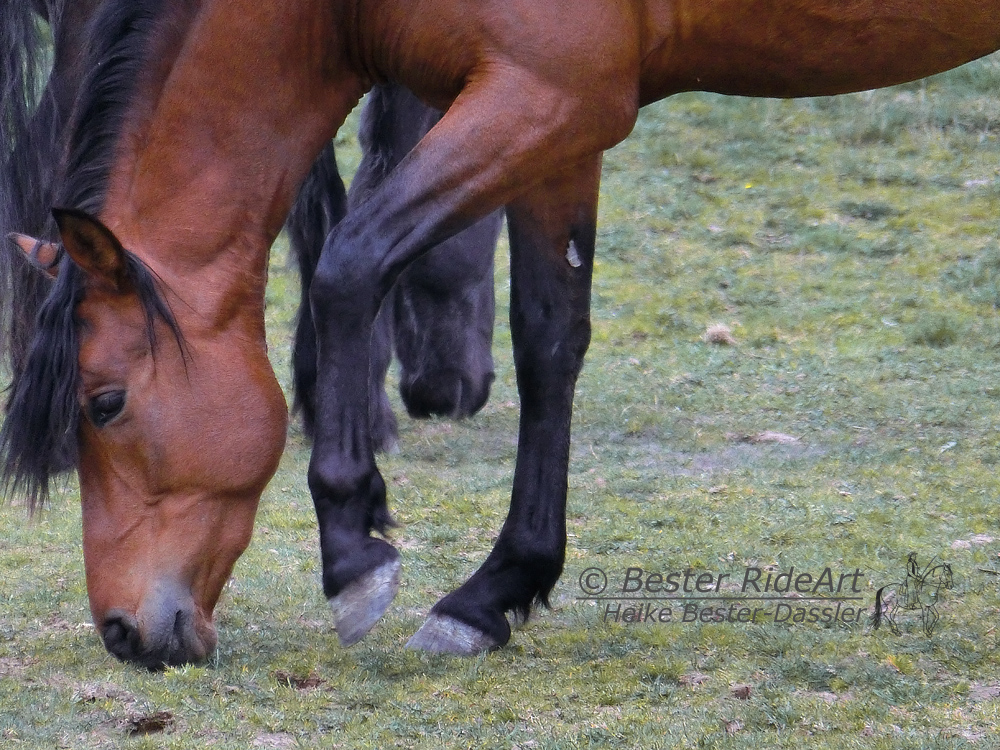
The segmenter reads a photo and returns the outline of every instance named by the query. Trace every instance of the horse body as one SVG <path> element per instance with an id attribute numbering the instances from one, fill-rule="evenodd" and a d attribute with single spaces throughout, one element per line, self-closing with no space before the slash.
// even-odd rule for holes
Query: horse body
<path id="1" fill-rule="evenodd" d="M 369 453 L 358 453 L 367 431 L 358 385 L 364 374 L 350 365 L 349 353 L 365 350 L 375 307 L 365 310 L 357 301 L 380 296 L 395 276 L 433 243 L 498 205 L 505 204 L 511 241 L 511 326 L 522 411 L 510 512 L 490 556 L 468 581 L 436 604 L 411 646 L 468 653 L 503 645 L 511 635 L 506 612 L 527 613 L 535 600 L 544 602 L 561 571 L 564 557 L 566 482 L 573 389 L 589 339 L 589 297 L 601 152 L 628 135 L 641 104 L 689 89 L 733 94 L 791 96 L 830 94 L 893 84 L 952 67 L 997 49 L 1000 39 L 994 6 L 978 3 L 785 2 L 762 9 L 726 0 L 711 3 L 611 2 L 541 3 L 517 0 L 469 5 L 445 2 L 366 5 L 358 16 L 369 23 L 353 56 L 362 72 L 401 81 L 426 100 L 449 110 L 373 197 L 330 235 L 311 290 L 319 345 L 331 367 L 318 384 L 318 392 L 328 394 L 321 405 L 309 480 L 321 527 L 325 590 L 335 603 L 339 627 L 355 632 L 350 620 L 372 623 L 386 599 L 366 594 L 370 582 L 382 579 L 398 565 L 396 551 L 368 534 L 385 515 L 384 487 Z"/>
<path id="2" fill-rule="evenodd" d="M 305 0 L 293 4 L 221 0 L 167 4 L 114 2 L 119 13 L 146 13 L 150 46 L 116 136 L 97 222 L 69 216 L 62 234 L 68 252 L 87 277 L 78 309 L 83 410 L 91 417 L 78 434 L 84 514 L 109 520 L 84 522 L 94 620 L 107 639 L 121 631 L 140 641 L 165 630 L 180 633 L 177 659 L 198 658 L 210 647 L 210 611 L 252 524 L 253 508 L 284 444 L 284 404 L 265 357 L 262 314 L 266 254 L 311 163 L 364 92 L 376 81 L 398 81 L 446 113 L 405 159 L 329 233 L 309 290 L 317 346 L 315 438 L 308 479 L 320 526 L 324 586 L 345 644 L 361 638 L 389 605 L 399 580 L 399 552 L 379 536 L 391 522 L 374 456 L 368 394 L 373 330 L 380 304 L 401 274 L 435 245 L 505 205 L 511 244 L 511 327 L 522 410 L 510 512 L 491 554 L 471 579 L 440 601 L 410 644 L 420 648 L 472 653 L 502 645 L 511 637 L 506 612 L 528 613 L 534 601 L 544 602 L 562 571 L 572 398 L 590 336 L 589 305 L 601 153 L 629 134 L 641 104 L 684 90 L 783 96 L 834 93 L 886 85 L 955 66 L 1000 47 L 998 3 L 783 0 L 764 9 L 731 0 L 689 2 L 488 0 L 471 4 L 447 0 Z M 117 535 L 136 548 L 169 542 L 149 538 L 136 516 L 157 514 L 160 526 L 185 526 L 208 507 L 208 530 L 183 542 L 185 565 L 132 592 L 122 579 L 150 571 L 115 570 L 116 580 L 106 578 L 111 547 L 95 554 L 95 534 Z M 143 297 L 120 269 L 129 262 L 122 245 L 153 270 L 184 342 L 148 335 L 168 322 L 143 313 Z M 171 609 L 190 594 L 194 606 Z M 111 74 L 96 72 L 93 89 Z"/>

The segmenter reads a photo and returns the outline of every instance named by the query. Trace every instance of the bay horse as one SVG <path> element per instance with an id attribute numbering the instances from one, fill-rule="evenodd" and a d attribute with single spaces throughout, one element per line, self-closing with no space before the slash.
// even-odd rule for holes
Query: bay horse
<path id="1" fill-rule="evenodd" d="M 437 603 L 409 645 L 432 651 L 476 653 L 502 646 L 511 638 L 507 613 L 527 615 L 535 602 L 545 603 L 563 568 L 571 401 L 590 335 L 589 304 L 601 154 L 628 135 L 642 105 L 689 89 L 755 96 L 829 95 L 905 82 L 960 65 L 1000 48 L 1000 4 L 994 0 L 776 0 L 765 5 L 729 0 L 676 3 L 665 0 L 437 0 L 254 2 L 246 0 L 110 0 L 93 47 L 107 60 L 87 81 L 72 144 L 68 185 L 79 184 L 81 164 L 100 193 L 63 191 L 56 217 L 69 258 L 43 308 L 26 370 L 14 387 L 8 435 L 33 422 L 33 407 L 44 402 L 39 432 L 76 443 L 92 610 L 106 643 L 129 643 L 118 654 L 136 660 L 148 644 L 171 639 L 171 660 L 202 659 L 216 640 L 210 616 L 227 573 L 247 542 L 258 497 L 277 463 L 285 437 L 285 406 L 265 355 L 262 312 L 266 254 L 312 161 L 365 92 L 378 82 L 397 81 L 445 115 L 385 179 L 330 231 L 308 290 L 317 346 L 315 432 L 308 481 L 320 526 L 323 584 L 341 641 L 356 642 L 376 623 L 393 599 L 400 577 L 399 553 L 384 537 L 392 520 L 374 457 L 368 390 L 373 328 L 381 302 L 402 273 L 436 244 L 505 205 L 511 248 L 511 327 L 521 408 L 517 456 L 509 514 L 489 556 L 469 580 Z M 21 482 L 42 482 L 45 467 L 17 441 L 10 466 Z M 153 569 L 134 563 L 151 525 L 172 556 Z M 67 415 L 82 413 L 76 431 L 66 438 Z M 42 390 L 54 378 L 72 398 Z"/>
<path id="2" fill-rule="evenodd" d="M 385 377 L 395 347 L 400 364 L 400 392 L 409 413 L 419 418 L 437 414 L 457 418 L 471 416 L 486 402 L 492 381 L 493 251 L 503 218 L 499 210 L 437 247 L 391 290 L 394 303 L 378 318 L 371 373 L 371 410 L 376 449 L 391 450 L 397 439 L 396 419 L 385 391 Z M 0 10 L 0 114 L 0 238 L 10 229 L 48 237 L 54 228 L 50 209 L 59 191 L 61 158 L 76 97 L 91 63 L 86 51 L 91 24 L 103 0 L 36 0 L 5 4 Z M 368 97 L 361 118 L 362 159 L 349 195 L 344 188 L 332 144 L 326 145 L 309 172 L 286 223 L 290 247 L 302 277 L 303 301 L 297 322 L 292 361 L 296 411 L 301 413 L 306 434 L 311 434 L 316 350 L 307 297 L 308 285 L 328 231 L 346 214 L 349 204 L 374 188 L 441 116 L 397 84 L 377 85 Z M 0 330 L 4 342 L 0 350 L 15 381 L 19 381 L 36 328 L 36 314 L 50 288 L 61 250 L 51 243 L 31 243 L 32 264 L 16 258 L 5 244 L 0 251 Z M 3 438 L 6 481 L 26 491 L 32 507 L 48 493 L 46 476 L 74 466 L 76 460 L 74 440 L 57 445 L 35 428 L 44 422 L 27 425 L 11 420 Z M 133 660 L 155 667 L 177 661 L 169 639 L 151 640 Z M 52 54 L 51 70 L 42 87 L 47 43 L 43 42 L 39 18 L 50 27 Z M 105 640 L 118 656 L 132 646 Z M 35 450 L 40 464 L 30 468 L 24 457 Z M 146 556 L 171 554 L 150 545 Z M 22 464 L 16 468 L 9 462 L 20 450 Z M 32 471 L 42 482 L 24 480 Z"/>

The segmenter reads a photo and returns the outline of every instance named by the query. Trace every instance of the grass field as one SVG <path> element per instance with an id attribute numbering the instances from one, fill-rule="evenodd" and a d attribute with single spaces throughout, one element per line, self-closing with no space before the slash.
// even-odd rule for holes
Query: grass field
<path id="1" fill-rule="evenodd" d="M 485 557 L 506 511 L 515 447 L 517 410 L 507 317 L 506 246 L 498 248 L 497 382 L 484 412 L 464 423 L 401 421 L 401 452 L 380 459 L 399 526 L 392 538 L 404 553 L 404 583 L 395 604 L 367 639 L 349 651 L 339 648 L 319 585 L 317 532 L 305 481 L 308 447 L 294 426 L 281 468 L 264 497 L 252 546 L 240 561 L 217 612 L 221 646 L 211 664 L 150 675 L 108 657 L 91 627 L 83 575 L 78 500 L 71 484 L 36 520 L 8 503 L 0 517 L 0 748 L 580 747 L 859 748 L 992 748 L 1000 711 L 1000 528 L 996 511 L 1000 430 L 1000 242 L 1000 59 L 992 58 L 925 82 L 851 97 L 790 102 L 684 95 L 645 110 L 631 138 L 607 155 L 601 202 L 593 342 L 577 393 L 570 481 L 568 557 L 553 605 L 516 632 L 507 649 L 474 660 L 424 655 L 402 648 L 435 600 L 467 577 Z M 929 636 L 913 612 L 899 618 L 901 634 L 840 622 L 683 622 L 685 602 L 673 602 L 671 623 L 613 621 L 606 602 L 581 601 L 583 571 L 599 567 L 619 590 L 630 567 L 661 574 L 689 569 L 728 577 L 720 592 L 732 595 L 748 571 L 851 574 L 866 608 L 879 586 L 902 579 L 909 553 L 952 566 L 955 584 L 938 598 L 939 622 Z M 281 240 L 274 254 L 268 297 L 271 347 L 279 377 L 288 385 L 288 347 L 297 289 Z M 339 152 L 347 169 L 358 156 L 352 137 L 341 136 Z"/>

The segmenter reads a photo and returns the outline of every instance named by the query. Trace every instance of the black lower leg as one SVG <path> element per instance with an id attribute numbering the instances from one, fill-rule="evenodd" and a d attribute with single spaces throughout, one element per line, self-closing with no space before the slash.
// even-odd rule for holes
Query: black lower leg
<path id="1" fill-rule="evenodd" d="M 590 338 L 589 305 L 596 218 L 597 161 L 563 176 L 562 180 L 507 208 L 511 247 L 511 326 L 521 410 L 517 459 L 510 510 L 492 553 L 467 583 L 437 603 L 432 613 L 473 626 L 497 645 L 505 644 L 511 632 L 504 613 L 512 611 L 526 618 L 534 601 L 545 603 L 562 570 L 565 552 L 565 516 L 572 403 L 576 381 Z"/>
<path id="2" fill-rule="evenodd" d="M 330 235 L 311 284 L 310 300 L 317 344 L 316 401 L 313 450 L 309 466 L 308 481 L 319 522 L 324 590 L 328 597 L 335 597 L 360 577 L 398 558 L 396 550 L 384 540 L 370 535 L 373 531 L 383 535 L 392 524 L 386 502 L 385 485 L 375 463 L 369 399 L 372 332 L 379 300 L 378 284 L 365 257 L 356 250 L 358 242 L 349 240 L 338 246 L 336 239 L 349 221 L 342 222 Z"/>

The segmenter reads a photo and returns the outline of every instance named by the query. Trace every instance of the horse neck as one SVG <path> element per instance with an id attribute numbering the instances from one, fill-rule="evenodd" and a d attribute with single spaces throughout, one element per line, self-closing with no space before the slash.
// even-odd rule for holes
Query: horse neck
<path id="1" fill-rule="evenodd" d="M 330 31 L 338 27 L 334 1 L 312 0 L 289 4 L 239 0 L 206 0 L 176 43 L 168 61 L 153 59 L 130 109 L 110 174 L 101 218 L 129 249 L 145 261 L 181 298 L 191 318 L 214 330 L 247 320 L 255 335 L 262 335 L 262 306 L 268 251 L 313 160 L 364 92 L 360 83 L 343 62 L 343 44 Z M 194 288 L 198 294 L 185 296 L 181 290 Z"/>

